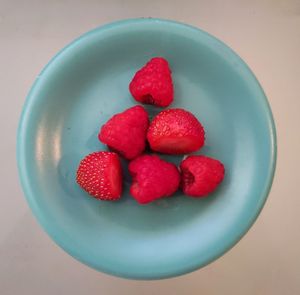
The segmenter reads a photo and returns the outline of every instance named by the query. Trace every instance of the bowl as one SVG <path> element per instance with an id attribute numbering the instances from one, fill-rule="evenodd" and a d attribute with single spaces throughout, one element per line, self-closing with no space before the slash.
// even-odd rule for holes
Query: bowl
<path id="1" fill-rule="evenodd" d="M 275 129 L 269 105 L 262 89 L 247 65 L 226 45 L 205 32 L 191 26 L 171 21 L 151 19 L 134 19 L 117 22 L 94 29 L 77 39 L 61 51 L 50 61 L 37 78 L 26 100 L 19 125 L 17 145 L 17 153 L 19 173 L 24 192 L 31 209 L 41 225 L 54 241 L 73 257 L 97 270 L 117 276 L 138 279 L 158 279 L 180 275 L 200 268 L 222 255 L 241 239 L 256 219 L 265 202 L 272 183 L 276 158 L 276 144 Z M 98 201 L 90 197 L 76 184 L 75 175 L 80 159 L 90 152 L 107 149 L 96 139 L 99 129 L 112 115 L 136 104 L 128 90 L 128 85 L 137 70 L 153 56 L 163 56 L 169 61 L 173 74 L 175 97 L 171 107 L 184 108 L 193 112 L 204 125 L 206 132 L 206 143 L 199 153 L 220 159 L 226 167 L 226 175 L 223 183 L 210 197 L 201 199 L 186 197 L 179 191 L 174 197 L 158 200 L 146 206 L 139 205 L 129 194 L 130 179 L 124 162 L 124 174 L 125 180 L 123 198 L 117 202 Z M 165 155 L 165 158 L 178 164 L 182 158 Z M 147 107 L 152 116 L 161 109 Z"/>

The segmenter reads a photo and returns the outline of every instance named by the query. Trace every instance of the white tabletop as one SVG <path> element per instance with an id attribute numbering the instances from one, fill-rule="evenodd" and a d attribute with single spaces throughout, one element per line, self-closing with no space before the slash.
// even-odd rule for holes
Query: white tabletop
<path id="1" fill-rule="evenodd" d="M 300 57 L 300 0 L 229 1 L 217 0 L 204 1 L 140 0 L 104 0 L 48 1 L 30 0 L 26 1 L 0 0 L 0 118 L 1 134 L 0 153 L 1 157 L 0 168 L 1 199 L 0 224 L 0 295 L 69 294 L 75 295 L 104 294 L 138 295 L 163 294 L 197 294 L 289 295 L 300 294 L 300 131 Z M 267 95 L 275 117 L 278 138 L 279 152 L 276 175 L 270 196 L 258 220 L 244 238 L 230 251 L 221 258 L 199 271 L 177 278 L 158 281 L 135 281 L 116 278 L 93 270 L 73 259 L 56 245 L 44 232 L 33 217 L 24 198 L 18 181 L 15 154 L 15 142 L 18 120 L 25 97 L 37 74 L 56 52 L 79 35 L 99 25 L 119 19 L 143 16 L 151 16 L 178 20 L 200 27 L 222 40 L 235 50 L 248 64 L 260 81 Z"/>

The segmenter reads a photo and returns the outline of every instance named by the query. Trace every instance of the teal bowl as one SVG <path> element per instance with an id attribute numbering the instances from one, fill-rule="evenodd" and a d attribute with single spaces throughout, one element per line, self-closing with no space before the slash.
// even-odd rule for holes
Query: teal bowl
<path id="1" fill-rule="evenodd" d="M 42 226 L 54 241 L 73 257 L 97 270 L 122 277 L 138 279 L 157 279 L 175 276 L 195 270 L 218 258 L 239 241 L 256 219 L 265 202 L 271 186 L 276 163 L 276 140 L 274 124 L 269 106 L 263 91 L 256 79 L 245 63 L 227 46 L 210 35 L 196 28 L 176 22 L 157 19 L 132 19 L 109 24 L 91 31 L 74 41 L 55 56 L 37 78 L 26 100 L 19 125 L 17 145 L 18 168 L 23 189 L 30 207 Z M 141 207 L 129 194 L 130 179 L 124 162 L 125 180 L 123 198 L 117 202 L 96 201 L 77 186 L 75 179 L 76 169 L 80 159 L 90 152 L 107 149 L 97 139 L 98 129 L 112 115 L 136 104 L 128 90 L 128 85 L 137 69 L 153 56 L 164 56 L 172 67 L 175 92 L 173 107 L 184 108 L 194 113 L 203 124 L 206 131 L 206 144 L 200 153 L 220 159 L 226 167 L 226 176 L 220 187 L 208 198 L 201 199 L 189 198 L 179 192 L 173 197 L 159 200 Z M 165 158 L 178 164 L 182 158 L 165 156 Z M 160 110 L 147 107 L 151 116 Z"/>

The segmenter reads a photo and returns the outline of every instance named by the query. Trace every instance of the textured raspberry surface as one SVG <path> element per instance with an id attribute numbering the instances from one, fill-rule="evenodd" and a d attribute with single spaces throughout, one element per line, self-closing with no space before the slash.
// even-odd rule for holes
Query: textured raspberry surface
<path id="1" fill-rule="evenodd" d="M 120 199 L 122 191 L 122 175 L 120 162 L 119 157 L 116 153 L 103 151 L 104 152 L 97 152 L 87 155 L 80 163 L 77 171 L 77 175 L 76 179 L 78 184 L 86 191 L 92 196 L 98 199 L 105 200 L 116 200 Z"/>
<path id="2" fill-rule="evenodd" d="M 155 155 L 143 155 L 130 162 L 129 166 L 129 171 L 133 179 L 133 182 L 131 186 L 130 191 L 133 197 L 141 204 L 145 204 L 155 200 L 159 198 L 171 196 L 174 192 L 178 189 L 180 181 L 180 176 L 179 172 L 177 168 L 174 164 L 167 162 L 161 159 Z"/>
<path id="3" fill-rule="evenodd" d="M 135 106 L 128 109 L 121 113 L 114 115 L 107 123 L 103 125 L 98 136 L 99 140 L 105 144 L 106 144 L 115 151 L 119 152 L 123 156 L 128 159 L 132 159 L 136 157 L 141 154 L 144 150 L 146 145 L 146 134 L 149 123 L 148 114 L 142 106 Z"/>
<path id="4" fill-rule="evenodd" d="M 201 197 L 205 196 L 215 190 L 222 181 L 224 177 L 225 172 L 224 165 L 219 161 L 215 159 L 209 157 L 198 155 L 200 156 L 190 156 L 183 160 L 180 166 L 181 172 L 181 185 L 183 192 L 187 195 L 195 197 Z"/>
<path id="5" fill-rule="evenodd" d="M 171 73 L 168 62 L 164 58 L 160 57 L 155 57 L 150 60 L 147 64 L 138 71 L 137 71 L 130 84 L 129 89 L 133 97 L 138 101 L 142 103 L 148 104 L 152 104 L 161 107 L 165 107 L 171 104 L 173 100 L 174 93 L 172 80 Z"/>
<path id="6" fill-rule="evenodd" d="M 161 112 L 156 116 L 155 116 L 150 125 L 147 134 L 147 138 L 152 150 L 163 153 L 172 154 L 183 154 L 196 151 L 204 145 L 205 137 L 205 133 L 203 127 L 196 117 L 191 113 L 183 109 L 169 109 Z"/>

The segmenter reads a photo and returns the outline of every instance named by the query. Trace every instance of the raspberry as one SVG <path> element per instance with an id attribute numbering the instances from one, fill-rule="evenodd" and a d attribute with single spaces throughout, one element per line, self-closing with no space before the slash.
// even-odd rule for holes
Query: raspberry
<path id="1" fill-rule="evenodd" d="M 171 104 L 173 100 L 173 84 L 171 75 L 171 71 L 169 67 L 168 63 L 164 58 L 160 57 L 153 58 L 144 66 L 138 71 L 137 71 L 130 84 L 129 89 L 133 97 L 139 102 L 147 104 L 152 104 L 161 107 L 165 107 Z"/>
<path id="2" fill-rule="evenodd" d="M 165 161 L 161 159 L 155 155 L 143 155 L 130 162 L 129 166 L 129 171 L 133 179 L 133 182 L 131 186 L 130 191 L 133 197 L 141 204 L 145 204 L 153 201 L 159 198 L 171 196 L 174 192 L 178 189 L 180 181 L 180 175 L 178 170 L 174 164 Z"/>
<path id="3" fill-rule="evenodd" d="M 193 156 L 189 156 L 184 160 L 180 163 L 181 175 L 181 186 L 184 193 L 189 196 L 196 197 L 202 197 L 214 191 L 217 187 L 222 181 L 224 177 L 225 172 L 224 165 L 219 161 L 215 159 L 208 157 L 200 155 Z"/>
<path id="4" fill-rule="evenodd" d="M 148 114 L 142 106 L 135 106 L 128 109 L 121 113 L 114 115 L 107 123 L 103 125 L 98 136 L 99 140 L 105 144 L 106 144 L 115 151 L 119 152 L 123 156 L 128 159 L 132 159 L 136 157 L 141 154 L 144 150 L 146 145 L 146 134 L 149 123 Z"/>
<path id="5" fill-rule="evenodd" d="M 120 163 L 119 158 L 117 154 L 113 152 L 95 152 L 88 155 L 80 162 L 77 172 L 76 180 L 79 185 L 92 196 L 97 199 L 104 200 L 116 200 L 120 199 L 121 194 L 122 190 L 122 175 Z"/>
<path id="6" fill-rule="evenodd" d="M 148 129 L 147 138 L 152 150 L 163 153 L 172 154 L 183 154 L 196 151 L 204 145 L 205 137 L 205 133 L 201 124 L 193 114 L 183 109 L 169 109 L 161 112 L 156 116 L 155 116 Z"/>

